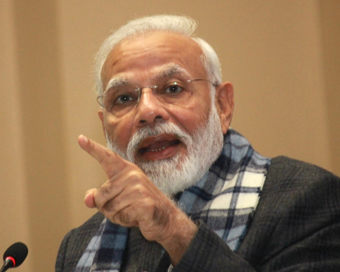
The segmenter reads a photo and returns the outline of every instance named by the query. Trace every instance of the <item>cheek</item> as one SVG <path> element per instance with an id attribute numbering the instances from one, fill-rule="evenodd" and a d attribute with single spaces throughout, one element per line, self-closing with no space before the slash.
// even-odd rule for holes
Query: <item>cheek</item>
<path id="1" fill-rule="evenodd" d="M 130 137 L 132 137 L 132 133 L 133 121 L 128 118 L 120 119 L 118 119 L 112 116 L 106 116 L 105 123 L 105 129 L 107 133 L 112 139 L 115 143 L 116 142 L 119 148 L 124 150 L 126 149 L 129 142 Z"/>
<path id="2" fill-rule="evenodd" d="M 174 123 L 178 125 L 182 130 L 192 135 L 197 131 L 197 129 L 206 124 L 208 117 L 210 109 L 210 105 L 204 105 L 200 104 L 202 105 L 191 106 L 193 107 L 188 107 L 180 109 L 175 109 L 171 111 L 171 115 L 174 119 Z"/>

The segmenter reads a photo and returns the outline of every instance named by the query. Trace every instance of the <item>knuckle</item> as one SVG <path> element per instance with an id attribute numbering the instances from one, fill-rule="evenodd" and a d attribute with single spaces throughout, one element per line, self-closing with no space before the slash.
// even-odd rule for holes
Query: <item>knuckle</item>
<path id="1" fill-rule="evenodd" d="M 147 197 L 147 193 L 146 188 L 141 184 L 139 183 L 134 185 L 134 190 L 136 193 L 142 197 Z"/>
<path id="2" fill-rule="evenodd" d="M 119 201 L 113 200 L 113 199 L 107 202 L 106 203 L 103 208 L 106 212 L 115 212 L 117 207 L 119 206 Z"/>
<path id="3" fill-rule="evenodd" d="M 139 182 L 141 178 L 141 176 L 140 171 L 139 171 L 135 169 L 131 170 L 127 173 L 127 178 L 132 182 Z"/>
<path id="4" fill-rule="evenodd" d="M 117 216 L 118 216 L 118 220 L 123 223 L 126 224 L 130 224 L 132 222 L 131 217 L 129 213 L 125 211 L 121 211 Z"/>
<path id="5" fill-rule="evenodd" d="M 101 194 L 102 194 L 104 198 L 107 198 L 111 196 L 113 190 L 113 186 L 112 182 L 107 182 L 100 187 Z"/>

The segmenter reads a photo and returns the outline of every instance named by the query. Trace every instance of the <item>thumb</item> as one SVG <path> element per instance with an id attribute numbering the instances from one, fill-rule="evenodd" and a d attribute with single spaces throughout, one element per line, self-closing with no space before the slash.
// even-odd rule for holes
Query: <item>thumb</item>
<path id="1" fill-rule="evenodd" d="M 88 190 L 85 195 L 84 201 L 86 206 L 89 208 L 94 208 L 96 207 L 95 198 L 94 200 L 94 195 L 97 190 L 98 189 L 93 188 L 93 189 Z"/>

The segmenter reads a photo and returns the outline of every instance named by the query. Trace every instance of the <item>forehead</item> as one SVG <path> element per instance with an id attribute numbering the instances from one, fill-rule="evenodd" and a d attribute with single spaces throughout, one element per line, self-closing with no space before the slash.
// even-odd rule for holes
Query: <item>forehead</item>
<path id="1" fill-rule="evenodd" d="M 176 33 L 164 32 L 150 32 L 148 33 L 139 35 L 135 37 L 125 39 L 116 46 L 109 54 L 103 66 L 102 73 L 102 77 L 104 88 L 109 80 L 114 77 L 133 77 L 139 80 L 143 80 L 144 78 L 151 77 L 156 73 L 168 65 L 181 67 L 189 74 L 195 77 L 206 77 L 206 73 L 201 58 L 203 54 L 201 49 L 195 41 L 188 37 Z"/>

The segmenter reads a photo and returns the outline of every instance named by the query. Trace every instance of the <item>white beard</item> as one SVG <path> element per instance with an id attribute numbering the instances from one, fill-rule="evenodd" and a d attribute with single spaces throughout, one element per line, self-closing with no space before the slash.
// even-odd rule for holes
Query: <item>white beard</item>
<path id="1" fill-rule="evenodd" d="M 207 122 L 197 129 L 192 136 L 182 131 L 179 127 L 172 123 L 161 122 L 153 128 L 145 127 L 136 132 L 128 144 L 127 150 L 125 153 L 116 146 L 106 133 L 107 144 L 110 149 L 125 159 L 137 165 L 162 192 L 169 196 L 173 195 L 186 189 L 193 185 L 203 177 L 213 163 L 218 157 L 223 147 L 223 133 L 221 128 L 220 119 L 215 104 L 212 103 Z M 142 141 L 148 137 L 164 133 L 176 135 L 179 140 L 187 147 L 187 155 L 178 154 L 172 158 L 148 162 L 144 162 L 136 161 L 135 156 L 137 151 L 137 147 Z"/>

